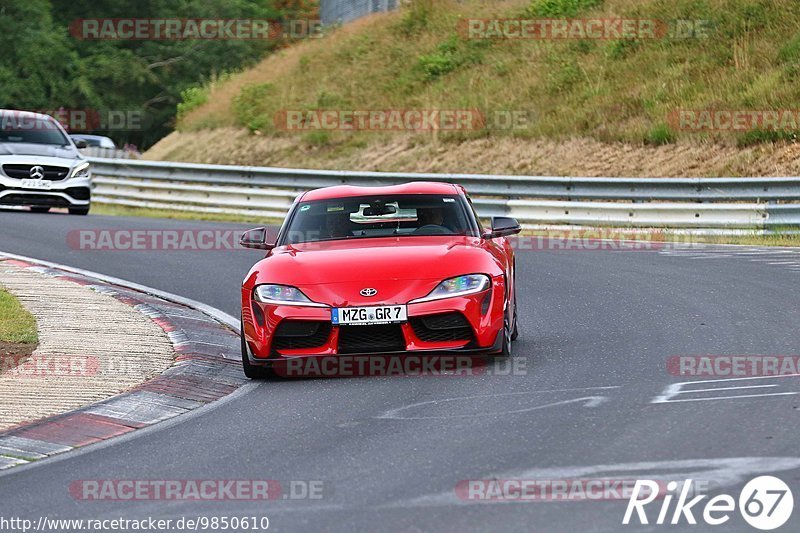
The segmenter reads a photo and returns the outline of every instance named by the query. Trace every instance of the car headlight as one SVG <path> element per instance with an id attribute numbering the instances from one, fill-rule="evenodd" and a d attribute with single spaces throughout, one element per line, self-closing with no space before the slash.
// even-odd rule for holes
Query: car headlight
<path id="1" fill-rule="evenodd" d="M 282 285 L 265 284 L 256 286 L 254 290 L 254 299 L 259 302 L 264 303 L 282 305 L 308 306 L 315 307 L 328 307 L 327 305 L 318 303 L 312 301 L 298 289 L 294 287 Z"/>
<path id="2" fill-rule="evenodd" d="M 451 278 L 442 282 L 430 293 L 426 296 L 422 298 L 414 300 L 409 303 L 417 303 L 478 293 L 482 292 L 490 287 L 490 280 L 488 276 L 481 274 L 473 274 Z"/>
<path id="3" fill-rule="evenodd" d="M 90 163 L 86 162 L 78 166 L 72 171 L 71 178 L 81 177 L 81 178 L 90 176 Z"/>

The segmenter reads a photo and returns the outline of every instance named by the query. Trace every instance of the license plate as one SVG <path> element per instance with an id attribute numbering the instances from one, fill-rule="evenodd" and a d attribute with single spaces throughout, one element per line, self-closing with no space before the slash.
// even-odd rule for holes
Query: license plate
<path id="1" fill-rule="evenodd" d="M 332 308 L 332 323 L 335 325 L 364 325 L 389 324 L 405 322 L 407 319 L 407 308 L 404 304 L 394 306 L 355 307 L 345 308 Z"/>
<path id="2" fill-rule="evenodd" d="M 49 181 L 30 179 L 22 179 L 21 182 L 21 186 L 24 188 L 43 190 L 50 190 L 53 184 Z"/>

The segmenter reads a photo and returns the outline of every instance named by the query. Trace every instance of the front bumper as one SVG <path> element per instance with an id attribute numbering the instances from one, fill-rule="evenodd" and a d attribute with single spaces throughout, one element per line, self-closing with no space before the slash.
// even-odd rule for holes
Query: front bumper
<path id="1" fill-rule="evenodd" d="M 73 178 L 51 182 L 51 188 L 46 190 L 22 188 L 20 180 L 0 176 L 0 205 L 29 206 L 56 207 L 85 207 L 90 205 L 91 199 L 91 178 Z"/>
<path id="2" fill-rule="evenodd" d="M 250 289 L 242 289 L 242 324 L 251 364 L 262 365 L 300 357 L 311 357 L 424 353 L 494 353 L 501 349 L 506 304 L 503 277 L 494 278 L 491 289 L 477 294 L 428 302 L 408 304 L 408 321 L 400 324 L 375 326 L 335 326 L 331 324 L 331 308 L 271 305 L 253 301 Z"/>

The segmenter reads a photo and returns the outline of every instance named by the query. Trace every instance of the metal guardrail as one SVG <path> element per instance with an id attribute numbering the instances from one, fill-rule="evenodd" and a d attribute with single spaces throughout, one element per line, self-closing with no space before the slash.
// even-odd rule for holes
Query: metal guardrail
<path id="1" fill-rule="evenodd" d="M 115 148 L 105 148 L 94 146 L 90 146 L 79 150 L 86 158 L 100 158 L 131 159 L 139 159 L 140 154 L 123 149 Z"/>
<path id="2" fill-rule="evenodd" d="M 91 158 L 93 166 L 94 182 L 93 201 L 100 203 L 214 213 L 249 214 L 268 217 L 283 217 L 297 194 L 308 189 L 336 185 L 383 185 L 413 181 L 439 181 L 463 184 L 470 193 L 481 216 L 513 216 L 526 226 L 558 224 L 588 226 L 767 229 L 800 225 L 800 203 L 791 203 L 800 200 L 800 177 L 754 178 L 588 178 L 453 174 L 360 172 L 235 166 Z"/>

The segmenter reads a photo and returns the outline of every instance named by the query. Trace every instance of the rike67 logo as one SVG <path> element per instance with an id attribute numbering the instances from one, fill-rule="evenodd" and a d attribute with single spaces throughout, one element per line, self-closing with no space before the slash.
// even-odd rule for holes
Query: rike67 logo
<path id="1" fill-rule="evenodd" d="M 778 478 L 771 476 L 760 476 L 748 482 L 744 487 L 738 497 L 738 506 L 740 514 L 749 525 L 760 530 L 773 530 L 785 524 L 791 516 L 794 504 L 792 493 L 788 485 Z M 697 505 L 709 496 L 701 494 L 689 499 L 692 488 L 692 480 L 688 479 L 680 486 L 675 480 L 667 484 L 667 494 L 663 496 L 655 525 L 687 523 L 693 525 L 697 524 L 695 513 L 702 513 L 702 519 L 707 525 L 717 526 L 727 523 L 736 509 L 737 502 L 732 495 L 720 494 L 709 499 L 704 506 Z M 628 525 L 635 514 L 640 524 L 646 525 L 650 523 L 644 508 L 659 497 L 659 484 L 651 480 L 637 480 L 627 506 L 622 523 Z M 678 496 L 674 509 L 670 509 L 675 495 Z"/>

